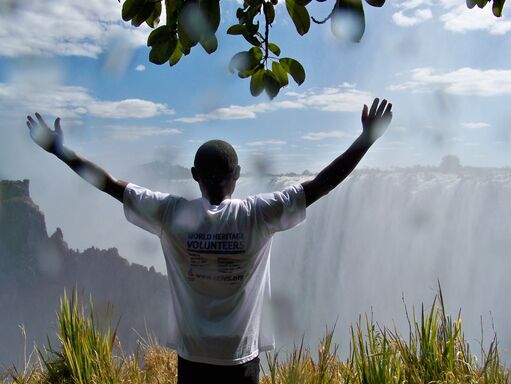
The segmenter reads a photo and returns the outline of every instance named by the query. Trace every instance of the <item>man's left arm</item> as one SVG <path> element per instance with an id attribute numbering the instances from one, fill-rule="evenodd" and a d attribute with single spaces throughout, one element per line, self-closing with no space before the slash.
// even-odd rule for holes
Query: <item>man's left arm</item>
<path id="1" fill-rule="evenodd" d="M 343 181 L 354 169 L 375 141 L 384 133 L 391 121 L 392 117 L 392 104 L 383 99 L 380 105 L 378 97 L 373 102 L 370 111 L 365 104 L 362 113 L 362 120 L 363 130 L 361 134 L 345 152 L 338 157 L 318 174 L 314 179 L 302 183 L 305 195 L 306 202 L 306 206 L 309 206 L 320 198 L 327 194 Z"/>
<path id="2" fill-rule="evenodd" d="M 35 143 L 48 152 L 54 155 L 70 167 L 76 173 L 82 178 L 100 190 L 110 195 L 122 203 L 124 191 L 128 183 L 124 181 L 114 178 L 111 174 L 92 162 L 82 157 L 70 149 L 63 145 L 63 133 L 60 124 L 60 118 L 55 119 L 54 129 L 50 129 L 40 114 L 35 114 L 37 121 L 30 116 L 27 116 L 27 126 L 30 132 L 30 135 Z"/>

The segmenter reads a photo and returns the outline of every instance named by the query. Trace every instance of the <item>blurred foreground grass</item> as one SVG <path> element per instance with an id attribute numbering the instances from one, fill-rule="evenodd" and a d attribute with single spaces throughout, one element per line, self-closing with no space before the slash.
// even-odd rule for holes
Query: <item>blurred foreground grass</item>
<path id="1" fill-rule="evenodd" d="M 395 330 L 379 325 L 366 316 L 351 327 L 351 340 L 348 357 L 344 360 L 338 357 L 338 347 L 332 343 L 333 332 L 328 332 L 320 343 L 316 353 L 301 345 L 295 347 L 285 358 L 276 353 L 267 354 L 268 367 L 261 377 L 261 384 L 324 384 L 328 383 L 361 384 L 399 383 L 414 384 L 476 384 L 490 384 L 511 383 L 510 370 L 501 365 L 496 337 L 486 350 L 482 350 L 478 360 L 463 335 L 460 315 L 453 317 L 446 315 L 441 290 L 428 311 L 423 305 L 420 312 L 410 314 L 405 310 L 409 326 L 408 333 L 405 338 Z M 4 383 L 35 384 L 60 383 L 64 384 L 115 383 L 138 384 L 177 383 L 177 354 L 150 340 L 142 340 L 138 351 L 131 355 L 125 354 L 117 339 L 115 330 L 101 328 L 95 319 L 92 302 L 88 314 L 78 302 L 77 295 L 68 298 L 65 292 L 57 316 L 59 331 L 57 348 L 49 344 L 41 350 L 34 351 L 23 368 L 13 367 L 0 374 L 0 380 Z"/>

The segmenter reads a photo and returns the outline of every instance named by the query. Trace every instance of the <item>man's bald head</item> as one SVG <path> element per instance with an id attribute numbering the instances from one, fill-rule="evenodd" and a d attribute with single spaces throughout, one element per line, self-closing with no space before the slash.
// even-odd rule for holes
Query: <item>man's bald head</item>
<path id="1" fill-rule="evenodd" d="M 221 179 L 235 171 L 238 165 L 238 159 L 235 149 L 228 143 L 221 140 L 210 140 L 199 147 L 196 153 L 194 161 L 194 166 L 201 176 L 211 176 Z"/>
<path id="2" fill-rule="evenodd" d="M 211 140 L 200 146 L 195 156 L 194 165 L 191 170 L 193 177 L 199 184 L 203 197 L 207 198 L 211 204 L 218 205 L 225 199 L 230 197 L 235 188 L 236 182 L 240 175 L 240 169 L 236 152 L 230 144 L 221 140 Z"/>

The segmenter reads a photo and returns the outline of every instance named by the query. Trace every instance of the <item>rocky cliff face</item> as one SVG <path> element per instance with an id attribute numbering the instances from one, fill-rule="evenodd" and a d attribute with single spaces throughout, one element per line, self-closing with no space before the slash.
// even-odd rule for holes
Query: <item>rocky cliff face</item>
<path id="1" fill-rule="evenodd" d="M 11 271 L 15 269 L 31 270 L 34 267 L 38 251 L 47 241 L 48 237 L 43 214 L 30 198 L 29 191 L 29 180 L 21 181 L 0 181 L 0 271 Z"/>
<path id="2" fill-rule="evenodd" d="M 167 319 L 168 284 L 165 276 L 143 266 L 130 263 L 120 256 L 116 248 L 102 250 L 92 247 L 81 252 L 70 249 L 60 228 L 48 237 L 44 215 L 30 197 L 28 180 L 18 181 L 5 181 L 0 181 L 0 341 L 0 366 L 19 361 L 24 344 L 19 326 L 23 325 L 27 334 L 27 347 L 31 348 L 34 342 L 41 346 L 45 343 L 47 333 L 51 338 L 55 332 L 55 313 L 58 308 L 59 299 L 65 289 L 70 291 L 76 288 L 86 303 L 91 295 L 99 317 L 106 317 L 106 308 L 111 305 L 114 309 L 109 318 L 115 326 L 120 317 L 118 333 L 124 347 L 128 350 L 135 348 L 138 336 L 134 330 L 142 335 L 146 335 L 146 329 L 158 337 L 164 339 Z"/>

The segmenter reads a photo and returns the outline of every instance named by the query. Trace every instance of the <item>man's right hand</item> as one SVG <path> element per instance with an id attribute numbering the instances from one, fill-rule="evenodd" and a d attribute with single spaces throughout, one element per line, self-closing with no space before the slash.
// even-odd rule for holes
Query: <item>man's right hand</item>
<path id="1" fill-rule="evenodd" d="M 63 146 L 63 134 L 60 125 L 60 118 L 55 119 L 54 130 L 50 129 L 40 114 L 36 112 L 35 115 L 38 121 L 37 123 L 31 116 L 27 116 L 27 121 L 26 123 L 29 129 L 31 137 L 35 143 L 45 150 L 56 155 L 62 152 Z"/>
<path id="2" fill-rule="evenodd" d="M 379 98 L 375 98 L 369 111 L 368 105 L 364 105 L 362 113 L 362 119 L 363 131 L 362 136 L 370 146 L 372 144 L 380 137 L 381 137 L 389 125 L 392 119 L 392 104 L 387 102 L 385 99 L 380 103 Z"/>

